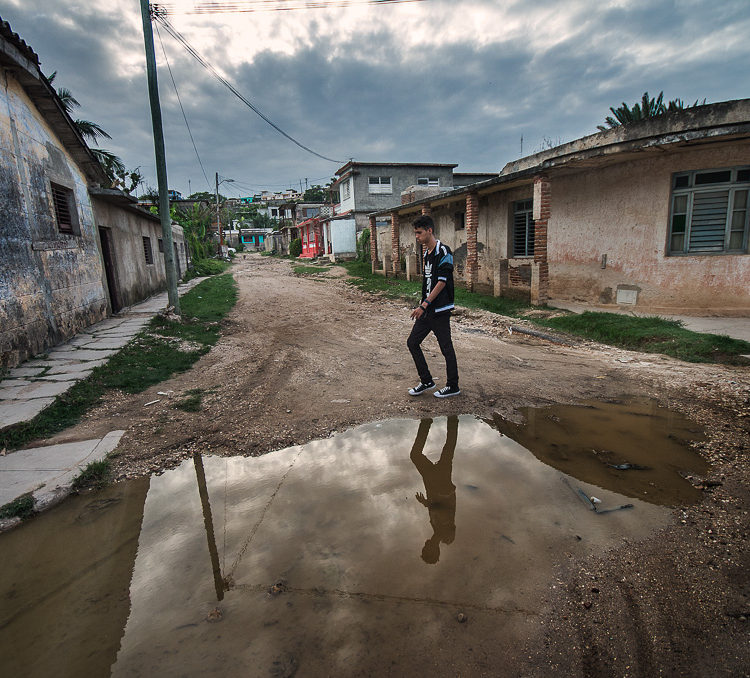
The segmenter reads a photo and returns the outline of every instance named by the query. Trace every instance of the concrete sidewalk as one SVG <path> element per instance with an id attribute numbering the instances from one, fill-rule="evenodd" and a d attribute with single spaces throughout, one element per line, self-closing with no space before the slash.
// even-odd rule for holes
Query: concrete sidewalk
<path id="1" fill-rule="evenodd" d="M 77 382 L 88 376 L 95 367 L 103 364 L 138 334 L 154 315 L 166 309 L 169 297 L 165 291 L 87 328 L 68 341 L 55 347 L 45 354 L 33 358 L 13 369 L 0 383 L 0 429 L 20 422 L 29 421 Z M 89 463 L 102 459 L 116 447 L 124 431 L 112 431 L 103 438 L 23 450 L 0 455 L 0 506 L 28 493 L 33 493 L 37 509 L 46 507 L 68 493 L 73 479 Z M 206 278 L 201 276 L 179 286 L 179 293 L 183 294 Z M 0 520 L 0 531 L 15 524 L 16 520 Z"/>
<path id="2" fill-rule="evenodd" d="M 696 332 L 724 335 L 737 339 L 750 342 L 750 318 L 744 317 L 705 317 L 674 315 L 655 313 L 646 313 L 638 311 L 609 308 L 599 308 L 576 303 L 558 300 L 551 300 L 546 303 L 551 307 L 566 310 L 580 314 L 585 311 L 606 312 L 641 317 L 656 316 L 664 318 L 682 321 L 685 328 Z"/>

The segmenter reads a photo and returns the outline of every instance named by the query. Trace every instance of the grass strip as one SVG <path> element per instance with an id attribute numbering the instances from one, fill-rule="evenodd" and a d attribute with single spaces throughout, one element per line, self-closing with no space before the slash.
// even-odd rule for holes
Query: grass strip
<path id="1" fill-rule="evenodd" d="M 173 321 L 161 316 L 153 317 L 146 328 L 105 364 L 95 368 L 87 378 L 78 382 L 30 421 L 22 422 L 0 430 L 0 448 L 17 449 L 32 440 L 48 437 L 77 423 L 86 412 L 98 404 L 107 390 L 118 389 L 127 393 L 137 393 L 188 369 L 218 341 L 220 334 L 220 322 L 237 301 L 237 286 L 230 273 L 205 280 L 181 297 L 182 322 Z"/>
<path id="2" fill-rule="evenodd" d="M 23 520 L 33 514 L 34 510 L 34 500 L 32 494 L 25 494 L 0 507 L 0 519 L 7 519 L 17 517 Z"/>
<path id="3" fill-rule="evenodd" d="M 324 265 L 298 265 L 293 267 L 293 273 L 300 275 L 310 275 L 328 271 L 333 267 Z"/>
<path id="4" fill-rule="evenodd" d="M 471 292 L 457 286 L 455 290 L 455 303 L 466 308 L 481 309 L 507 316 L 527 319 L 537 325 L 561 331 L 580 337 L 623 348 L 667 355 L 690 362 L 717 363 L 748 366 L 750 360 L 741 357 L 750 353 L 750 343 L 721 335 L 694 332 L 683 327 L 681 322 L 657 317 L 637 317 L 620 314 L 587 311 L 580 315 L 572 314 L 549 318 L 529 318 L 526 312 L 534 308 L 525 301 Z M 354 261 L 342 263 L 352 277 L 348 282 L 363 291 L 380 294 L 389 298 L 399 298 L 412 301 L 416 304 L 421 295 L 421 282 L 390 278 L 372 273 L 369 262 Z"/>
<path id="5" fill-rule="evenodd" d="M 545 319 L 532 319 L 535 324 L 555 329 L 610 345 L 639 351 L 664 354 L 689 362 L 746 365 L 750 362 L 740 354 L 750 354 L 750 342 L 734 339 L 727 336 L 695 332 L 684 328 L 681 321 L 652 316 L 640 317 L 602 312 L 587 311 L 579 315 L 575 314 Z"/>
<path id="6" fill-rule="evenodd" d="M 106 458 L 101 460 L 89 463 L 73 481 L 72 486 L 73 490 L 78 491 L 92 488 L 99 489 L 107 485 L 111 477 L 112 473 L 111 462 Z"/>

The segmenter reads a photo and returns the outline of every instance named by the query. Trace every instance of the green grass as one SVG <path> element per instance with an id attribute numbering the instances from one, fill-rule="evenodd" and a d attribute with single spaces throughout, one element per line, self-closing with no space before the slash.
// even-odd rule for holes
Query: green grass
<path id="1" fill-rule="evenodd" d="M 92 488 L 99 489 L 105 486 L 109 483 L 112 474 L 111 463 L 109 459 L 106 458 L 101 460 L 92 462 L 85 467 L 77 477 L 73 480 L 72 487 L 75 491 L 79 491 Z"/>
<path id="2" fill-rule="evenodd" d="M 218 341 L 220 334 L 220 322 L 237 301 L 236 284 L 229 273 L 203 281 L 181 298 L 182 322 L 172 321 L 160 316 L 154 317 L 143 331 L 105 364 L 94 369 L 87 378 L 78 382 L 30 421 L 17 424 L 0 430 L 0 448 L 16 449 L 32 440 L 48 437 L 77 423 L 86 412 L 98 404 L 108 390 L 118 389 L 127 393 L 138 393 L 179 373 L 187 370 Z"/>
<path id="3" fill-rule="evenodd" d="M 307 275 L 319 273 L 329 271 L 332 267 L 329 265 L 298 265 L 293 267 L 293 273 L 301 275 Z"/>
<path id="4" fill-rule="evenodd" d="M 597 312 L 586 312 L 581 315 L 572 314 L 550 318 L 528 318 L 535 324 L 614 346 L 640 351 L 664 354 L 686 361 L 745 365 L 750 364 L 741 354 L 750 354 L 750 343 L 723 336 L 693 332 L 682 327 L 680 322 L 656 317 L 636 317 L 618 314 Z M 364 291 L 412 301 L 416 304 L 421 295 L 421 282 L 390 278 L 371 273 L 371 263 L 355 261 L 342 263 L 352 277 L 348 282 Z M 524 301 L 472 292 L 457 286 L 455 290 L 455 304 L 467 308 L 480 309 L 511 317 L 525 317 L 526 312 L 534 308 Z"/>
<path id="5" fill-rule="evenodd" d="M 192 267 L 186 270 L 182 277 L 182 281 L 186 282 L 196 277 L 205 276 L 218 275 L 225 272 L 232 264 L 223 260 L 209 259 L 202 259 L 194 262 Z"/>
<path id="6" fill-rule="evenodd" d="M 534 319 L 533 323 L 611 345 L 639 351 L 664 354 L 690 362 L 703 362 L 737 364 L 750 364 L 741 354 L 750 354 L 750 343 L 724 336 L 694 332 L 684 328 L 681 322 L 657 317 L 636 317 L 618 314 L 587 311 L 580 315 L 568 315 L 547 319 Z"/>
<path id="7" fill-rule="evenodd" d="M 34 513 L 34 501 L 31 494 L 25 494 L 0 507 L 0 519 L 7 519 L 17 517 L 23 520 Z"/>

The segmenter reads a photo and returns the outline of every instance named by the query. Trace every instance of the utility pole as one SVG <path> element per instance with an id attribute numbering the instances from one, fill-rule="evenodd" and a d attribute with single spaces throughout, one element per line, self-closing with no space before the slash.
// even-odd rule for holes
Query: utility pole
<path id="1" fill-rule="evenodd" d="M 175 252 L 172 235 L 164 139 L 159 97 L 150 6 L 148 0 L 140 0 L 146 57 L 147 75 L 154 141 L 159 199 L 159 212 L 162 229 L 166 275 L 169 304 L 176 314 L 180 315 L 180 307 L 174 256 Z"/>
<path id="2" fill-rule="evenodd" d="M 223 244 L 224 246 L 223 233 L 220 221 L 219 193 L 218 191 L 219 187 L 219 176 L 217 171 L 215 177 L 216 184 L 215 193 L 216 219 L 219 238 L 219 255 L 223 257 Z"/>

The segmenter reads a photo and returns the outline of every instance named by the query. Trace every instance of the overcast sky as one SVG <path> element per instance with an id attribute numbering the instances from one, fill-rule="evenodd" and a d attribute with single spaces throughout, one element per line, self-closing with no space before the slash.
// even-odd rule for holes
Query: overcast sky
<path id="1" fill-rule="evenodd" d="M 193 0 L 172 0 L 169 22 L 269 118 L 306 146 L 341 163 L 316 158 L 285 139 L 207 73 L 162 27 L 161 36 L 210 187 L 204 178 L 185 126 L 159 40 L 155 35 L 170 187 L 184 192 L 213 189 L 214 171 L 238 183 L 221 187 L 226 195 L 242 194 L 325 182 L 345 160 L 459 163 L 458 171 L 499 171 L 506 162 L 542 149 L 544 144 L 569 141 L 594 132 L 614 104 L 638 101 L 645 90 L 689 102 L 706 97 L 708 103 L 750 96 L 750 6 L 746 0 L 438 0 L 286 11 L 199 15 L 189 13 Z M 156 185 L 139 0 L 0 0 L 0 15 L 39 54 L 43 73 L 59 72 L 55 84 L 69 88 L 82 105 L 76 116 L 97 122 L 114 137 L 99 144 L 119 155 L 128 167 L 140 167 L 150 185 Z"/>

